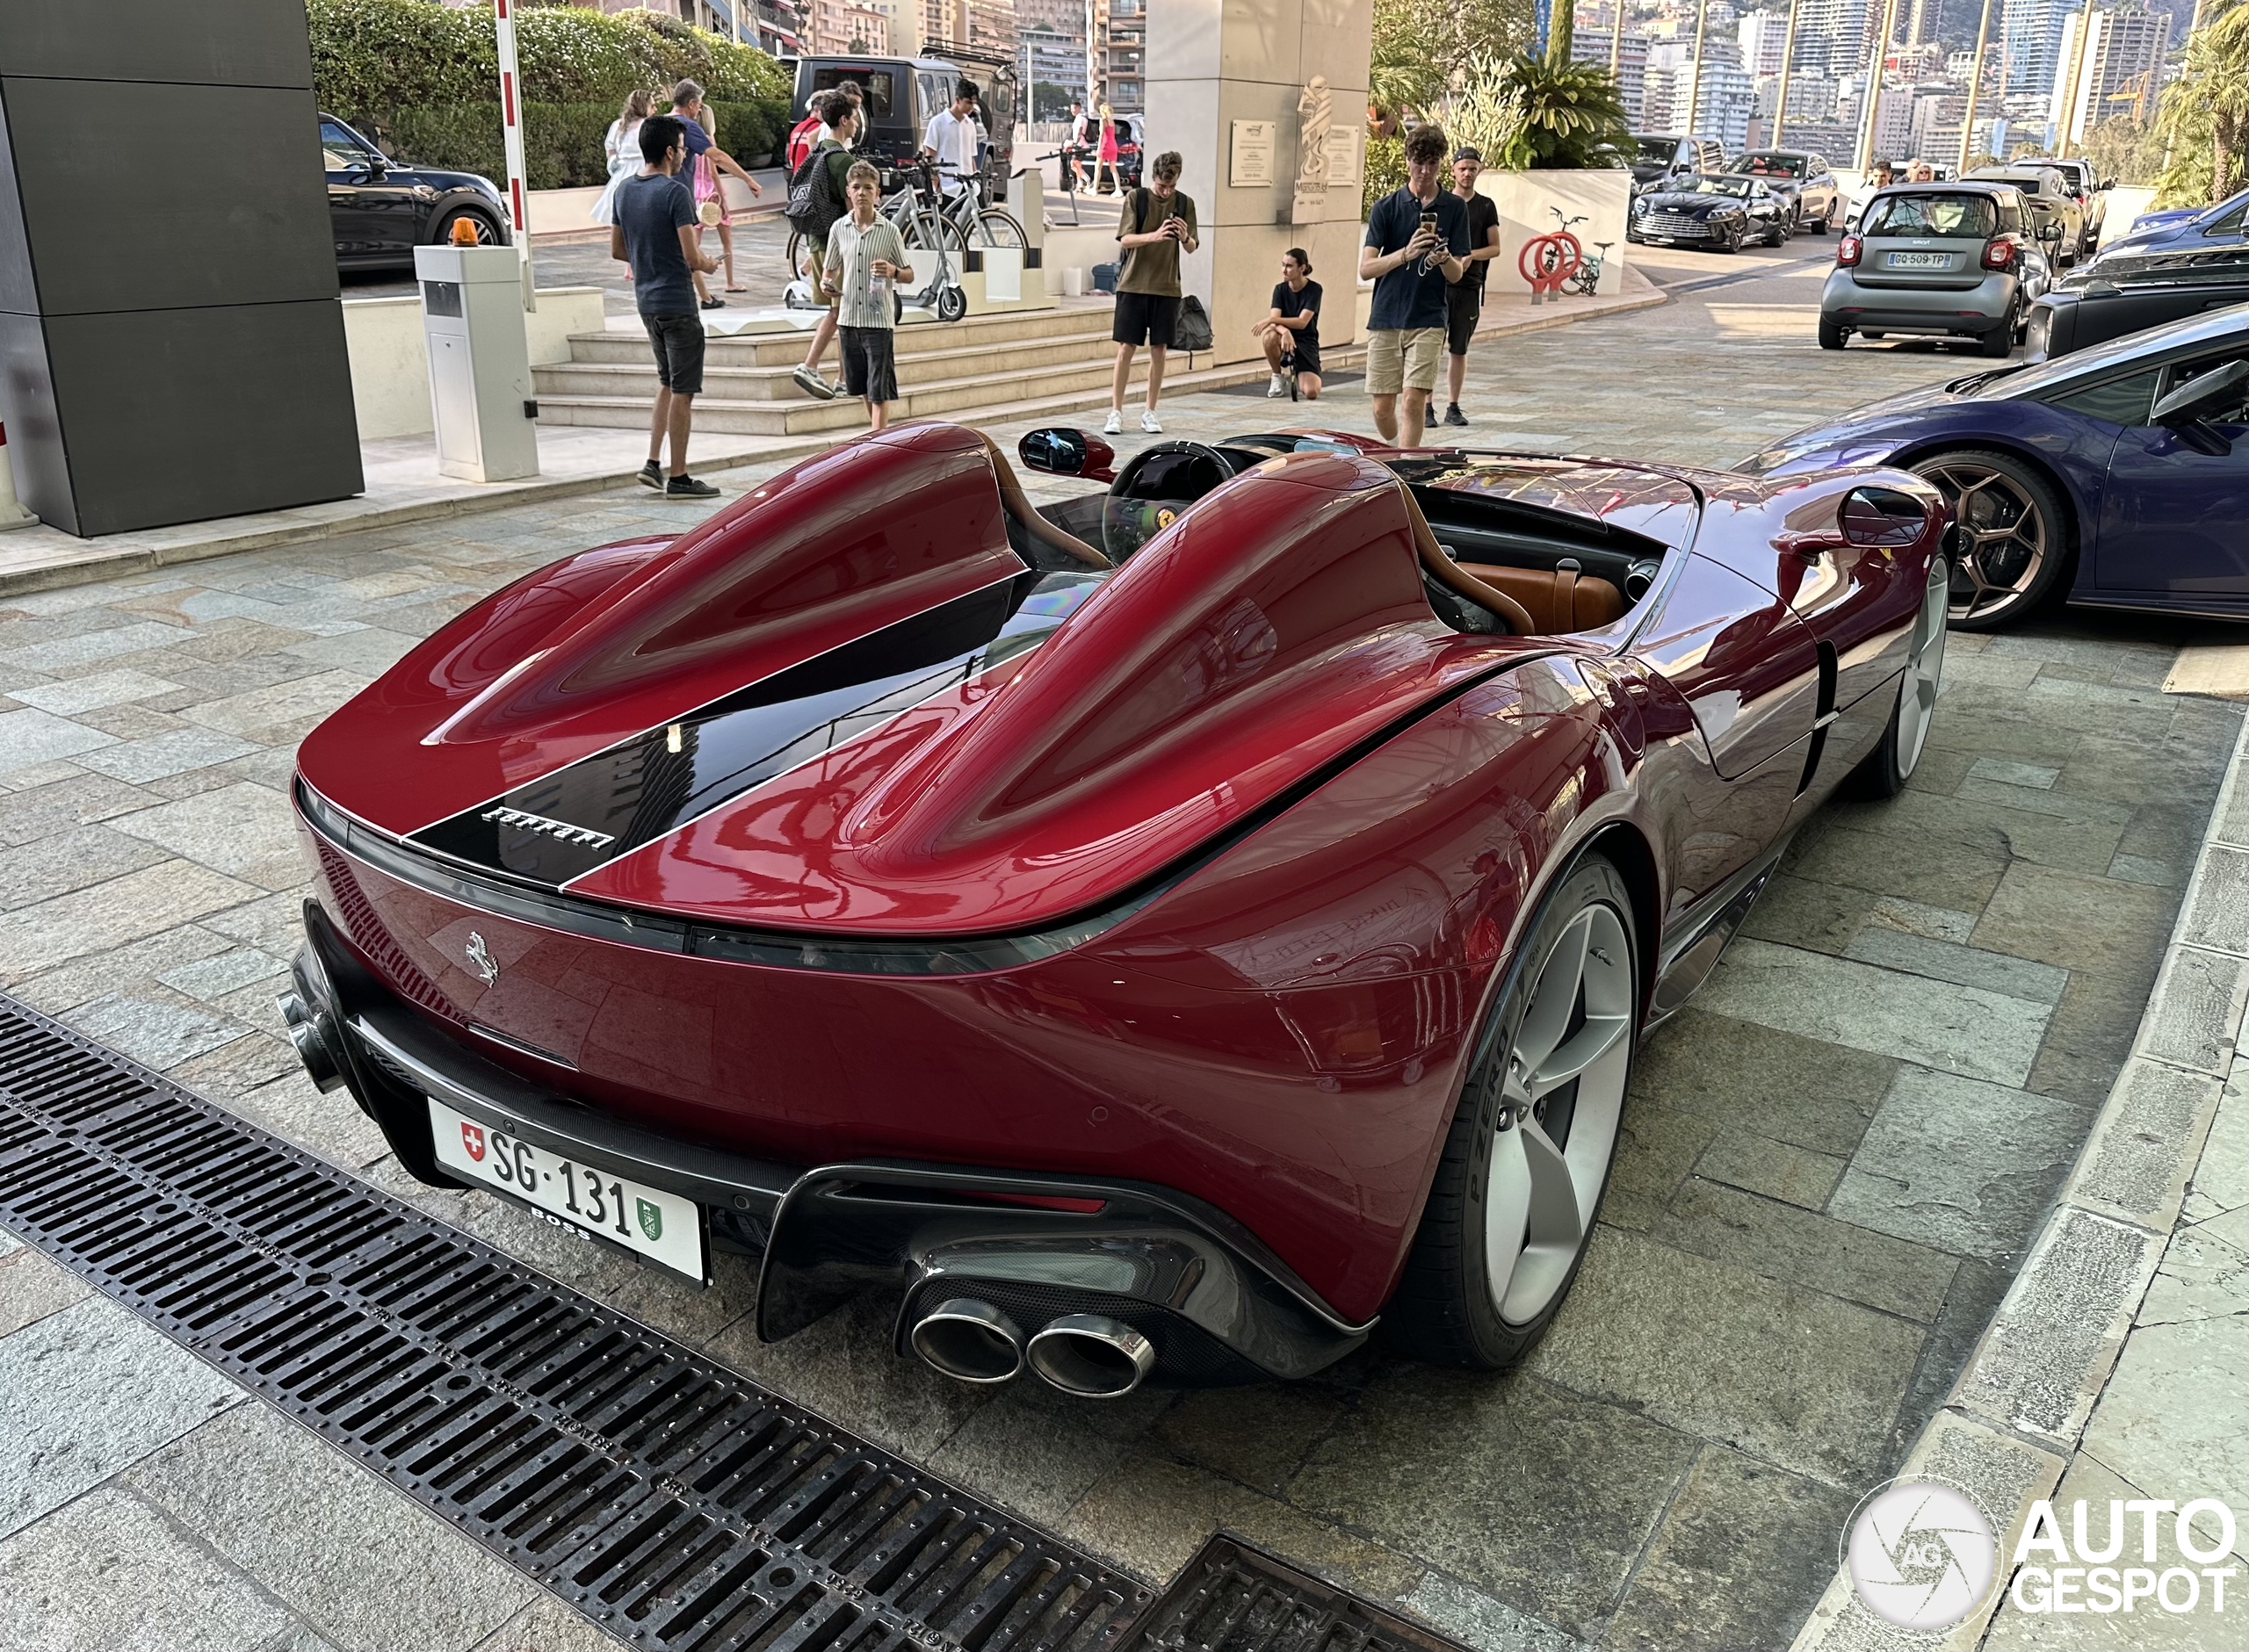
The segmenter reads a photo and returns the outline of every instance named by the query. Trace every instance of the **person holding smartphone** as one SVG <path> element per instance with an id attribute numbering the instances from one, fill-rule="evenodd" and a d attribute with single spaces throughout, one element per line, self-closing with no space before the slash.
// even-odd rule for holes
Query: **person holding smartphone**
<path id="1" fill-rule="evenodd" d="M 1370 318 L 1367 382 L 1377 428 L 1385 440 L 1409 449 L 1421 445 L 1430 395 L 1435 389 L 1445 346 L 1449 287 L 1463 278 L 1471 246 L 1467 208 L 1458 196 L 1443 188 L 1440 177 L 1449 144 L 1441 128 L 1426 123 L 1411 132 L 1404 145 L 1408 182 L 1376 203 L 1369 215 L 1358 275 L 1376 284 Z"/>
<path id="2" fill-rule="evenodd" d="M 1159 155 L 1150 165 L 1150 186 L 1128 191 L 1116 238 L 1124 256 L 1116 297 L 1112 336 L 1117 347 L 1112 379 L 1112 409 L 1103 428 L 1105 435 L 1121 433 L 1124 405 L 1136 349 L 1145 343 L 1151 360 L 1140 428 L 1151 435 L 1162 431 L 1156 412 L 1165 367 L 1182 294 L 1179 259 L 1198 245 L 1195 202 L 1175 187 L 1184 162 L 1176 151 Z"/>

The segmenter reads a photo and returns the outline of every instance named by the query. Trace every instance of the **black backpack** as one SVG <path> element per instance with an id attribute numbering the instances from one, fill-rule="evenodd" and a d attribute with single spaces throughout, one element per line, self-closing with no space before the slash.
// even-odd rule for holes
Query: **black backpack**
<path id="1" fill-rule="evenodd" d="M 792 229 L 808 236 L 824 237 L 846 209 L 846 204 L 835 197 L 828 157 L 842 151 L 842 146 L 831 141 L 816 145 L 792 177 L 785 218 Z"/>
<path id="2" fill-rule="evenodd" d="M 1190 352 L 1208 350 L 1214 347 L 1214 336 L 1209 316 L 1198 298 L 1190 294 L 1182 298 L 1174 325 L 1172 348 Z"/>

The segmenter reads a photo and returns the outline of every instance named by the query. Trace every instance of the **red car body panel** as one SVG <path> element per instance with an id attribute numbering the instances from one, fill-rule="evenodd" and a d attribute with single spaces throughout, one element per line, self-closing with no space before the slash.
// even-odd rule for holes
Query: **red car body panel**
<path id="1" fill-rule="evenodd" d="M 1370 458 L 1307 453 L 1258 465 L 1183 515 L 1038 644 L 576 878 L 567 893 L 609 907 L 802 936 L 972 937 L 1097 916 L 1073 944 L 1009 967 L 909 976 L 751 963 L 571 932 L 395 876 L 307 827 L 321 905 L 390 992 L 505 1069 L 663 1136 L 805 1166 L 875 1158 L 1131 1179 L 1189 1193 L 1242 1223 L 1345 1321 L 1371 1319 L 1396 1283 L 1458 1092 L 1467 1046 L 1548 882 L 1595 835 L 1609 832 L 1645 884 L 1644 992 L 1688 932 L 1870 746 L 1879 718 L 1840 719 L 1842 677 L 1867 694 L 1896 675 L 1945 511 L 1913 478 L 1874 473 L 1928 513 L 1913 545 L 1866 550 L 1833 530 L 1856 476 L 1778 486 L 1578 461 L 1502 460 L 1470 483 L 1670 546 L 1656 590 L 1598 636 L 1516 638 L 1452 632 L 1424 598 L 1396 477 Z M 307 741 L 301 773 L 314 792 L 396 838 L 811 657 L 820 645 L 1020 574 L 980 442 L 920 426 L 813 459 L 670 545 L 592 552 L 508 588 L 432 638 Z M 472 969 L 471 934 L 498 971 Z"/>

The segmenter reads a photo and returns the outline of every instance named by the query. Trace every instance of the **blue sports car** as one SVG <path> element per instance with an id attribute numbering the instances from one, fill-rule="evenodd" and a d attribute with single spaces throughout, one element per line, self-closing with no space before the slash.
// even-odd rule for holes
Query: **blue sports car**
<path id="1" fill-rule="evenodd" d="M 2039 364 L 2005 365 L 1873 403 L 1831 423 L 1792 435 L 1736 466 L 1757 477 L 1822 473 L 1849 466 L 1889 465 L 1915 470 L 1942 490 L 1956 509 L 1950 620 L 1958 630 L 1990 630 L 2016 619 L 2058 591 L 2074 604 L 2249 620 L 2249 305 L 2232 305 Z"/>

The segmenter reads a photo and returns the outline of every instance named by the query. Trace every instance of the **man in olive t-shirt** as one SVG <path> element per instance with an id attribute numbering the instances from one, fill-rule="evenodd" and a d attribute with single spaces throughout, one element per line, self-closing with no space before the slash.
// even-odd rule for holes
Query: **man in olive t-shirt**
<path id="1" fill-rule="evenodd" d="M 1149 170 L 1150 186 L 1127 192 L 1116 239 L 1124 256 L 1117 285 L 1112 337 L 1117 347 L 1112 378 L 1112 409 L 1103 432 L 1113 435 L 1122 430 L 1122 412 L 1135 350 L 1144 342 L 1149 350 L 1150 366 L 1140 428 L 1150 435 L 1161 433 L 1156 412 L 1167 357 L 1181 302 L 1180 256 L 1197 247 L 1195 203 L 1175 188 L 1183 163 L 1178 152 L 1166 152 L 1153 159 Z"/>

